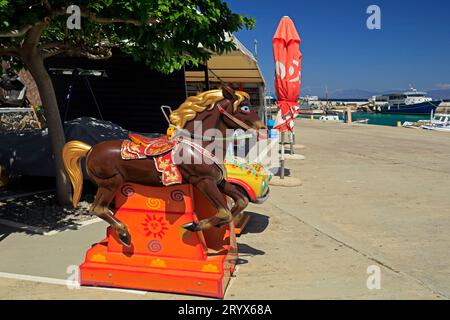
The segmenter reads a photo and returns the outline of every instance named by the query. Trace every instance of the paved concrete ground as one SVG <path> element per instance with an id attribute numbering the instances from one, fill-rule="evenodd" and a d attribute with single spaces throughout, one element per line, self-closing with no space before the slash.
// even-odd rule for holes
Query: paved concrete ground
<path id="1" fill-rule="evenodd" d="M 449 253 L 450 201 L 448 194 L 450 187 L 450 134 L 384 127 L 333 124 L 307 120 L 298 120 L 297 140 L 307 148 L 299 151 L 307 157 L 306 161 L 286 161 L 294 177 L 301 177 L 304 186 L 292 188 L 273 187 L 270 199 L 264 205 L 248 207 L 253 217 L 246 233 L 239 240 L 242 263 L 226 295 L 227 299 L 443 299 L 450 297 L 450 257 Z M 0 226 L 0 272 L 66 279 L 66 266 L 81 263 L 86 249 L 104 235 L 105 224 L 101 222 L 75 231 L 68 231 L 52 236 L 42 236 L 26 234 Z M 0 278 L 0 299 L 49 299 L 188 299 L 192 297 L 154 293 L 141 294 L 86 288 L 71 291 L 64 286 Z M 373 265 L 381 267 L 381 290 L 369 290 L 366 285 L 368 267 Z"/>

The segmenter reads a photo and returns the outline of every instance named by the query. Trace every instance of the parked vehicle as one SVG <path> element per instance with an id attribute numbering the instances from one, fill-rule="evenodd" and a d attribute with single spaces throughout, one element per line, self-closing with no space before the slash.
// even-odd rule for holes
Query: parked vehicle
<path id="1" fill-rule="evenodd" d="M 238 188 L 240 192 L 246 195 L 250 202 L 260 204 L 266 201 L 269 195 L 270 190 L 269 187 L 269 183 L 273 176 L 271 172 L 267 170 L 260 164 L 255 163 L 251 164 L 246 163 L 242 160 L 237 158 L 233 158 L 225 160 L 225 166 L 227 170 L 227 180 Z"/>

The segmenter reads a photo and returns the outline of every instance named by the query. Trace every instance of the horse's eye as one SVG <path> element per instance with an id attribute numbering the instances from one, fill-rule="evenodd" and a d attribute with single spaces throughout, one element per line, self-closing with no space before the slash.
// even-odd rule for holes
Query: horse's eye
<path id="1" fill-rule="evenodd" d="M 250 111 L 250 107 L 246 105 L 242 106 L 241 107 L 241 111 L 245 113 L 251 112 Z"/>

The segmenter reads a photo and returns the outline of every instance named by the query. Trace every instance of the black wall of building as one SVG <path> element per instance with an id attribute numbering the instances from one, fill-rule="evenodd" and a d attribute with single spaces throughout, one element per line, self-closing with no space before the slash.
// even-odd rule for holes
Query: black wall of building
<path id="1" fill-rule="evenodd" d="M 186 99 L 186 92 L 184 71 L 182 70 L 169 75 L 165 75 L 151 70 L 142 63 L 136 62 L 129 57 L 124 56 L 119 53 L 114 53 L 110 59 L 104 60 L 91 60 L 80 58 L 56 57 L 46 60 L 46 67 L 70 69 L 79 68 L 87 70 L 105 70 L 108 77 L 101 77 L 89 76 L 88 78 L 104 120 L 110 121 L 119 125 L 125 129 L 145 133 L 164 132 L 167 128 L 167 123 L 160 110 L 160 105 L 168 105 L 175 109 Z M 85 80 L 81 76 L 75 77 L 68 75 L 54 74 L 50 72 L 55 89 L 62 120 L 69 120 L 84 116 L 102 119 Z M 73 85 L 69 105 L 66 98 L 70 85 L 73 81 Z"/>

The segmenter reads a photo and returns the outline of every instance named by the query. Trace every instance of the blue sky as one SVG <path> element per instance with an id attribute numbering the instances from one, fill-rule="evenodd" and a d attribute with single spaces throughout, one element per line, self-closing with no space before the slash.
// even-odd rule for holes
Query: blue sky
<path id="1" fill-rule="evenodd" d="M 327 86 L 330 93 L 337 90 L 358 89 L 373 91 L 382 91 L 408 88 L 409 84 L 424 90 L 450 88 L 450 1 L 446 0 L 371 0 L 347 0 L 343 1 L 329 0 L 226 0 L 230 7 L 236 12 L 256 18 L 256 29 L 237 33 L 238 38 L 252 51 L 254 38 L 258 41 L 258 58 L 269 90 L 273 90 L 273 81 L 274 67 L 271 41 L 280 19 L 285 15 L 289 15 L 296 25 L 302 39 L 301 50 L 303 54 L 303 63 L 302 94 L 319 94 Z M 378 5 L 381 9 L 381 30 L 369 30 L 365 24 L 369 16 L 366 12 L 369 5 Z"/>

